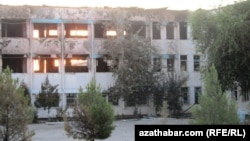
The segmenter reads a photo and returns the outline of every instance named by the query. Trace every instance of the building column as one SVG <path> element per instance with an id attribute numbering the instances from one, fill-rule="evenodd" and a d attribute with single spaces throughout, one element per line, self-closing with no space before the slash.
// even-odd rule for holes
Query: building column
<path id="1" fill-rule="evenodd" d="M 3 40 L 0 40 L 1 41 L 0 44 L 1 42 L 0 51 L 0 74 L 2 71 L 2 52 L 3 44 Z M 2 25 L 1 27 L 2 23 L 0 18 L 0 38 L 2 38 L 2 33 L 1 35 L 2 31 Z"/>
<path id="2" fill-rule="evenodd" d="M 90 47 L 90 63 L 88 63 L 88 66 L 90 70 L 90 79 L 94 79 L 92 80 L 96 81 L 96 71 L 95 67 L 96 69 L 95 56 L 94 41 L 94 25 L 93 21 L 91 21 L 88 27 L 89 39 L 90 45 L 89 43 Z"/>

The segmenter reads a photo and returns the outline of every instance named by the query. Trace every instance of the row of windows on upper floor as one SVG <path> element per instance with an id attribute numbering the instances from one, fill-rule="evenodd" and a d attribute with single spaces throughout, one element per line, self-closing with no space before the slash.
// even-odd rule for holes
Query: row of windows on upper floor
<path id="1" fill-rule="evenodd" d="M 64 66 L 64 71 L 67 72 L 88 72 L 91 65 L 88 55 L 77 55 L 79 56 L 74 55 L 69 58 L 65 58 L 63 63 L 59 61 L 62 59 L 57 58 L 53 58 L 49 55 L 41 55 L 33 59 L 33 71 L 36 73 L 59 73 L 60 63 Z M 14 73 L 27 73 L 27 65 L 28 67 L 27 59 L 22 55 L 2 55 L 2 66 L 4 70 L 8 66 L 12 69 Z M 176 59 L 173 57 L 169 57 L 168 59 L 158 58 L 153 58 L 152 63 L 160 72 L 163 68 L 166 68 L 168 72 L 169 71 L 174 71 Z M 113 60 L 109 60 L 104 57 L 102 58 L 96 58 L 96 72 L 111 72 L 110 65 L 111 67 L 112 61 Z M 187 55 L 180 55 L 180 67 L 182 71 L 188 71 L 188 64 Z M 194 55 L 193 58 L 193 70 L 195 71 L 199 71 L 200 69 L 200 56 L 198 55 Z"/>
<path id="2" fill-rule="evenodd" d="M 1 29 L 2 29 L 1 33 L 2 37 L 27 37 L 27 24 L 26 20 L 12 20 L 2 19 L 1 22 Z M 59 35 L 59 25 L 55 23 L 33 23 L 33 33 L 32 33 L 34 38 L 57 38 Z M 67 38 L 88 38 L 89 35 L 88 30 L 88 24 L 70 23 L 65 23 L 64 26 L 64 36 Z M 109 36 L 116 36 L 116 31 L 111 29 L 106 29 L 104 25 L 101 23 L 95 23 L 94 26 L 94 37 L 97 38 L 105 38 Z M 124 31 L 124 34 L 133 34 L 137 33 L 138 35 L 142 37 L 146 37 L 146 27 L 145 23 L 139 22 L 132 22 L 126 31 Z M 169 23 L 165 26 L 166 28 L 166 39 L 172 40 L 176 38 L 175 35 L 175 30 L 177 30 L 175 22 L 167 22 Z M 161 34 L 161 26 L 159 22 L 153 22 L 152 25 L 152 39 L 162 39 Z M 178 27 L 179 29 L 179 39 L 183 40 L 187 39 L 187 22 L 180 22 Z"/>

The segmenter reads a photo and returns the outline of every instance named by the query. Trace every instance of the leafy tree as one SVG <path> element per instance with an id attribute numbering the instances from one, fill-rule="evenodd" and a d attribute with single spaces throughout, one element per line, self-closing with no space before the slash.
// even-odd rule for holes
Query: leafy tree
<path id="1" fill-rule="evenodd" d="M 117 34 L 115 37 L 109 38 L 105 41 L 104 46 L 104 50 L 101 52 L 106 59 L 112 60 L 111 69 L 116 80 L 114 86 L 110 88 L 112 90 L 110 97 L 123 98 L 127 106 L 135 106 L 135 108 L 142 103 L 146 103 L 151 94 L 155 92 L 160 79 L 160 72 L 158 72 L 160 65 L 152 65 L 152 57 L 159 57 L 156 52 L 155 47 L 151 45 L 150 39 L 138 35 L 143 28 L 143 24 L 137 31 L 129 32 L 129 27 L 131 26 L 131 22 L 129 20 L 129 14 L 124 13 L 120 12 L 122 13 L 116 14 L 118 13 L 111 14 L 111 21 L 103 25 L 108 29 L 116 30 Z M 127 30 L 126 34 L 123 33 Z"/>
<path id="2" fill-rule="evenodd" d="M 49 76 L 47 76 L 44 83 L 41 84 L 41 91 L 38 95 L 36 101 L 35 99 L 34 105 L 38 108 L 43 107 L 45 111 L 47 108 L 49 114 L 50 111 L 50 108 L 53 107 L 58 107 L 59 103 L 60 97 L 58 93 L 57 86 L 59 85 L 54 85 L 54 86 L 50 84 L 48 77 Z"/>
<path id="3" fill-rule="evenodd" d="M 186 82 L 187 78 L 178 76 L 174 71 L 167 73 L 167 77 L 166 78 L 163 82 L 160 89 L 161 89 L 159 93 L 155 94 L 155 100 L 156 106 L 160 107 L 163 106 L 163 101 L 167 101 L 168 104 L 169 114 L 173 116 L 178 116 L 181 114 L 182 110 L 182 104 L 180 101 L 181 96 L 180 91 L 181 88 L 184 83 Z"/>
<path id="4" fill-rule="evenodd" d="M 114 61 L 114 64 L 113 73 L 116 79 L 115 85 L 116 93 L 123 97 L 127 104 L 128 105 L 134 105 L 138 104 L 138 105 L 142 102 L 140 97 L 149 97 L 152 93 L 158 81 L 159 75 L 157 75 L 157 71 L 156 67 L 152 67 L 152 63 L 151 58 L 153 54 L 154 50 L 149 41 L 145 39 L 141 39 L 141 38 L 135 35 L 130 36 L 125 38 L 121 40 L 117 39 L 110 41 L 112 45 L 112 49 L 107 49 L 113 52 L 107 52 L 110 57 L 114 60 L 120 60 L 118 61 Z M 119 55 L 121 51 L 123 55 Z"/>
<path id="5" fill-rule="evenodd" d="M 32 108 L 28 105 L 29 101 L 28 97 L 24 95 L 24 90 L 19 84 L 19 83 L 18 79 L 12 79 L 11 72 L 12 74 L 12 72 L 8 66 L 1 74 L 0 72 L 0 127 L 0 140 L 5 141 L 13 141 L 20 140 L 27 141 L 31 139 L 35 132 L 33 131 L 28 131 L 28 129 L 27 125 L 32 122 L 33 114 Z"/>
<path id="6" fill-rule="evenodd" d="M 250 8 L 250 0 L 244 0 L 246 1 L 236 2 L 232 5 L 224 7 L 220 7 L 209 11 L 200 9 L 192 13 L 190 20 L 192 35 L 198 51 L 202 52 L 203 54 L 207 54 L 207 64 L 205 70 L 213 64 L 218 72 L 218 78 L 221 84 L 223 91 L 233 88 L 234 82 L 239 82 L 243 93 L 244 100 L 249 100 L 249 96 L 248 92 L 250 88 L 250 73 L 249 75 L 250 68 L 249 64 L 250 58 L 249 54 L 250 52 Z"/>
<path id="7" fill-rule="evenodd" d="M 80 88 L 77 100 L 77 104 L 74 107 L 73 114 L 72 116 L 73 120 L 69 121 L 66 115 L 64 116 L 65 126 L 64 126 L 68 136 L 72 137 L 75 139 L 85 139 L 89 141 L 93 141 L 96 139 L 104 139 L 108 138 L 111 134 L 113 129 L 114 129 L 113 123 L 114 119 L 114 111 L 112 105 L 106 101 L 106 100 L 102 95 L 100 86 L 98 85 L 92 80 L 86 87 L 87 90 L 84 94 L 82 88 Z"/>
<path id="8" fill-rule="evenodd" d="M 240 122 L 237 112 L 237 106 L 235 100 L 229 100 L 226 96 L 226 94 L 222 92 L 220 82 L 219 84 L 217 72 L 214 66 L 213 65 L 207 71 L 206 70 L 204 82 L 205 80 L 205 87 L 204 92 L 199 98 L 199 105 L 195 105 L 194 110 L 193 108 L 191 112 L 192 114 L 192 120 L 190 120 L 191 124 L 239 124 Z"/>

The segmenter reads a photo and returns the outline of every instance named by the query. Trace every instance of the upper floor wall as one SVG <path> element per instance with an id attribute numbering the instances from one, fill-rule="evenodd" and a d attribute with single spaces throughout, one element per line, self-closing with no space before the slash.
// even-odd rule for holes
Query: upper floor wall
<path id="1" fill-rule="evenodd" d="M 187 51 L 194 52 L 194 47 L 191 40 L 191 32 L 187 20 L 188 22 L 189 11 L 181 11 L 167 10 L 166 8 L 158 9 L 123 8 L 90 8 L 86 7 L 82 8 L 58 7 L 38 6 L 14 6 L 0 5 L 0 24 L 1 22 L 0 31 L 0 41 L 7 46 L 2 45 L 2 54 L 45 54 L 60 55 L 83 54 L 89 54 L 93 53 L 98 54 L 102 50 L 105 39 L 104 34 L 112 36 L 116 36 L 116 31 L 109 27 L 109 30 L 103 28 L 104 21 L 113 20 L 117 20 L 117 22 L 127 19 L 132 22 L 126 33 L 134 33 L 138 32 L 138 35 L 146 38 L 150 38 L 152 45 L 156 46 L 157 49 L 160 54 L 179 54 L 183 51 L 185 55 Z"/>
<path id="2" fill-rule="evenodd" d="M 11 19 L 68 19 L 73 22 L 77 22 L 81 19 L 90 20 L 106 20 L 111 18 L 111 16 L 116 17 L 118 12 L 119 14 L 117 18 L 128 17 L 132 20 L 147 21 L 151 20 L 152 21 L 160 21 L 164 22 L 169 21 L 186 21 L 189 12 L 185 10 L 176 11 L 178 10 L 167 10 L 167 8 L 152 9 L 132 8 L 111 8 L 107 7 L 103 8 L 79 7 L 80 8 L 66 7 L 61 7 L 39 6 L 16 6 L 0 5 L 0 13 L 1 11 L 0 19 L 6 19 L 4 18 Z"/>

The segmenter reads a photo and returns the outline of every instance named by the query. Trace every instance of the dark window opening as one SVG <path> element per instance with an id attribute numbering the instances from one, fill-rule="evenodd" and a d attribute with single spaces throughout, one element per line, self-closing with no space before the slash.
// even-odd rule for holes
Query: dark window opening
<path id="1" fill-rule="evenodd" d="M 201 96 L 201 87 L 195 87 L 195 104 L 199 104 L 199 100 L 198 102 L 199 99 L 200 94 Z"/>
<path id="2" fill-rule="evenodd" d="M 118 105 L 119 103 L 119 96 L 118 96 L 116 91 L 114 87 L 111 87 L 109 88 L 103 92 L 103 96 L 108 97 L 108 102 L 109 102 L 114 105 Z"/>
<path id="3" fill-rule="evenodd" d="M 96 71 L 99 72 L 110 72 L 111 70 L 110 66 L 111 68 L 111 64 L 112 60 L 110 60 L 102 58 L 97 58 L 96 61 L 97 61 L 96 64 Z"/>
<path id="4" fill-rule="evenodd" d="M 234 95 L 236 102 L 238 99 L 238 94 L 237 87 L 238 86 L 234 87 Z"/>
<path id="5" fill-rule="evenodd" d="M 58 35 L 57 24 L 50 24 L 40 23 L 36 23 L 34 24 L 33 37 L 36 38 L 43 38 L 58 37 Z"/>
<path id="6" fill-rule="evenodd" d="M 35 58 L 34 57 L 33 64 L 33 68 L 35 73 L 58 73 L 58 59 L 56 58 L 51 58 L 51 56 L 49 55 L 41 55 L 39 56 Z"/>
<path id="7" fill-rule="evenodd" d="M 25 56 L 23 55 L 2 55 L 2 64 L 3 62 L 2 66 L 3 64 L 2 68 L 5 69 L 7 68 L 7 65 L 13 72 L 14 73 L 26 73 L 27 71 L 27 59 L 23 57 Z"/>
<path id="8" fill-rule="evenodd" d="M 2 22 L 2 37 L 27 37 L 26 26 L 26 21 L 24 20 L 14 20 L 6 19 L 2 19 L 1 24 Z"/>
<path id="9" fill-rule="evenodd" d="M 117 97 L 109 96 L 108 98 L 108 102 L 112 103 L 112 105 L 118 105 L 119 103 L 119 99 Z"/>
<path id="10" fill-rule="evenodd" d="M 181 90 L 182 102 L 185 104 L 189 104 L 188 97 L 188 87 L 182 87 Z"/>
<path id="11" fill-rule="evenodd" d="M 88 25 L 86 24 L 65 24 L 65 37 L 67 38 L 71 37 L 69 38 L 88 38 Z"/>
<path id="12" fill-rule="evenodd" d="M 71 107 L 75 106 L 76 102 L 77 94 L 75 93 L 69 93 L 67 94 L 66 95 L 66 105 L 67 107 Z"/>
<path id="13" fill-rule="evenodd" d="M 65 72 L 88 72 L 88 63 L 87 54 L 86 56 L 80 55 L 79 56 L 75 55 L 74 57 L 74 54 L 72 58 L 66 58 L 65 61 Z"/>
<path id="14" fill-rule="evenodd" d="M 96 23 L 95 25 L 94 23 L 94 37 L 97 38 L 104 38 L 105 36 L 105 29 L 104 25 L 100 23 Z"/>
<path id="15" fill-rule="evenodd" d="M 161 30 L 160 23 L 156 22 L 155 22 L 154 21 L 152 27 L 153 39 L 161 39 L 161 31 L 160 28 Z"/>
<path id="16" fill-rule="evenodd" d="M 194 55 L 194 71 L 199 71 L 200 69 L 200 56 L 198 55 Z"/>
<path id="17" fill-rule="evenodd" d="M 171 57 L 167 59 L 167 67 L 168 71 L 174 71 L 174 59 L 175 58 Z"/>
<path id="18" fill-rule="evenodd" d="M 183 40 L 187 39 L 187 23 L 185 22 L 180 22 L 179 26 L 181 27 L 179 27 L 180 31 L 179 29 L 180 33 L 180 39 Z"/>
<path id="19" fill-rule="evenodd" d="M 187 55 L 182 55 L 180 56 L 181 60 L 181 70 L 183 71 L 187 71 Z"/>
<path id="20" fill-rule="evenodd" d="M 137 22 L 133 23 L 129 26 L 129 28 L 127 32 L 127 34 L 133 34 L 131 35 L 136 34 L 141 37 L 145 38 L 146 36 L 146 26 L 141 23 L 135 23 Z"/>
<path id="21" fill-rule="evenodd" d="M 167 35 L 166 34 L 167 39 L 174 39 L 174 22 L 169 22 L 166 27 L 166 31 Z"/>
<path id="22" fill-rule="evenodd" d="M 157 57 L 158 58 L 153 58 L 153 62 L 154 70 L 155 68 L 157 72 L 160 72 L 161 70 L 161 58 Z"/>

